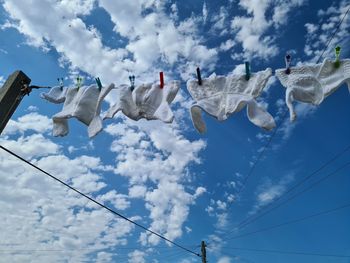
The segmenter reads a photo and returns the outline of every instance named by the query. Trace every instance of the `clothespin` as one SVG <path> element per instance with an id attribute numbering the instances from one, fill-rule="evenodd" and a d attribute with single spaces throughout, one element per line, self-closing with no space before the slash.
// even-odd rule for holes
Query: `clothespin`
<path id="1" fill-rule="evenodd" d="M 245 77 L 247 81 L 249 80 L 251 75 L 250 68 L 250 63 L 249 62 L 245 62 L 246 77 L 245 75 Z"/>
<path id="2" fill-rule="evenodd" d="M 342 47 L 338 46 L 335 48 L 335 53 L 336 59 L 334 63 L 334 67 L 337 68 L 341 67 L 340 66 L 340 59 L 339 61 L 341 48 Z"/>
<path id="3" fill-rule="evenodd" d="M 63 79 L 64 78 L 57 78 L 57 80 L 59 83 L 60 88 L 62 91 L 64 86 Z"/>
<path id="4" fill-rule="evenodd" d="M 285 73 L 289 75 L 291 72 L 290 66 L 291 62 L 291 57 L 288 53 L 285 57 L 285 61 L 286 67 Z"/>
<path id="5" fill-rule="evenodd" d="M 163 89 L 164 85 L 164 76 L 163 72 L 158 73 L 160 74 L 160 88 Z"/>
<path id="6" fill-rule="evenodd" d="M 200 69 L 198 66 L 196 70 L 197 73 L 198 85 L 202 85 L 202 81 Z"/>
<path id="7" fill-rule="evenodd" d="M 101 91 L 102 87 L 102 85 L 99 77 L 95 78 L 95 80 L 100 91 Z"/>
<path id="8" fill-rule="evenodd" d="M 136 76 L 133 75 L 129 76 L 130 84 L 131 91 L 133 91 L 135 87 L 135 77 Z"/>
<path id="9" fill-rule="evenodd" d="M 82 79 L 79 75 L 76 79 L 77 80 L 76 87 L 79 89 L 81 86 L 83 82 L 83 77 Z"/>

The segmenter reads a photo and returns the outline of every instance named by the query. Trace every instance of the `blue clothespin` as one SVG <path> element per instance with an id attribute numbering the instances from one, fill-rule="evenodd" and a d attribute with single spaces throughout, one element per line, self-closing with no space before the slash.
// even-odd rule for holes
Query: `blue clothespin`
<path id="1" fill-rule="evenodd" d="M 95 78 L 95 80 L 100 91 L 101 91 L 102 87 L 102 85 L 99 77 Z"/>
<path id="2" fill-rule="evenodd" d="M 129 76 L 130 84 L 131 91 L 133 91 L 135 87 L 135 77 L 136 76 L 133 75 Z"/>
<path id="3" fill-rule="evenodd" d="M 335 68 L 339 68 L 340 66 L 340 55 L 341 47 L 339 46 L 338 45 L 335 49 L 335 53 L 336 59 L 334 63 L 334 66 Z"/>
<path id="4" fill-rule="evenodd" d="M 249 62 L 245 62 L 246 77 L 245 75 L 245 77 L 247 81 L 249 80 L 251 75 L 250 68 L 250 63 Z"/>
<path id="5" fill-rule="evenodd" d="M 202 81 L 200 69 L 198 66 L 196 70 L 197 73 L 198 85 L 202 85 Z"/>
<path id="6" fill-rule="evenodd" d="M 60 89 L 63 90 L 64 85 L 63 78 L 57 78 L 57 79 L 59 83 Z"/>
<path id="7" fill-rule="evenodd" d="M 77 80 L 76 87 L 79 89 L 82 85 L 83 81 L 83 77 L 82 79 L 79 75 L 76 80 Z"/>
<path id="8" fill-rule="evenodd" d="M 285 73 L 289 75 L 291 72 L 290 66 L 291 62 L 291 57 L 288 53 L 285 57 L 286 68 Z"/>

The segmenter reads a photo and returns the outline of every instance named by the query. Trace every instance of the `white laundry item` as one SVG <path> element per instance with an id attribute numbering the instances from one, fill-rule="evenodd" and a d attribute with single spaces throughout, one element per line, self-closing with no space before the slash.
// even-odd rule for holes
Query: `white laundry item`
<path id="1" fill-rule="evenodd" d="M 317 80 L 317 76 L 321 66 L 321 64 L 316 64 L 312 65 L 307 65 L 298 67 L 294 67 L 290 68 L 290 74 L 286 74 L 284 69 L 279 69 L 275 71 L 275 75 L 286 89 L 286 103 L 288 108 L 290 112 L 290 120 L 294 122 L 296 115 L 293 105 L 293 101 L 296 100 L 301 102 L 310 103 L 314 105 L 319 105 L 323 101 L 324 95 L 322 87 L 319 81 Z"/>
<path id="2" fill-rule="evenodd" d="M 340 60 L 340 66 L 337 68 L 334 67 L 334 61 L 327 59 L 325 59 L 320 68 L 317 78 L 321 84 L 323 89 L 324 97 L 325 98 L 327 97 L 337 90 L 341 86 L 345 83 L 347 84 L 350 93 L 350 59 Z"/>
<path id="3" fill-rule="evenodd" d="M 347 83 L 350 92 L 350 60 L 348 59 L 341 61 L 339 69 L 334 67 L 334 62 L 326 58 L 323 63 L 319 64 L 300 66 L 291 68 L 290 74 L 286 74 L 284 69 L 276 70 L 276 76 L 280 81 L 282 85 L 286 88 L 286 103 L 290 113 L 291 122 L 295 120 L 296 114 L 293 105 L 293 101 L 296 101 L 318 105 L 327 97 L 339 88 L 343 83 Z"/>
<path id="4" fill-rule="evenodd" d="M 62 111 L 58 113 L 53 116 L 53 136 L 63 136 L 67 135 L 69 131 L 68 124 L 68 119 L 74 117 L 85 124 L 89 126 L 93 119 L 96 115 L 97 110 L 101 92 L 96 85 L 92 85 L 87 87 L 86 86 L 78 88 L 68 88 L 66 95 L 66 99 L 64 103 Z M 107 88 L 105 91 L 109 89 Z"/>
<path id="5" fill-rule="evenodd" d="M 64 87 L 57 86 L 50 89 L 49 92 L 40 94 L 40 97 L 49 101 L 50 102 L 57 104 L 63 103 L 65 101 L 66 97 L 67 88 L 65 87 Z"/>
<path id="6" fill-rule="evenodd" d="M 247 105 L 247 114 L 250 121 L 256 125 L 265 129 L 270 130 L 276 126 L 273 118 L 266 110 L 259 106 L 255 99 L 260 95 L 268 80 L 272 74 L 272 70 L 269 68 L 266 70 L 251 74 L 249 81 L 246 80 L 244 74 L 240 75 L 218 76 L 212 76 L 202 80 L 202 85 L 199 85 L 197 80 L 189 80 L 187 83 L 187 88 L 193 98 L 196 102 L 191 108 L 191 115 L 193 123 L 196 128 L 200 133 L 204 133 L 206 130 L 206 126 L 201 115 L 202 109 L 220 121 L 226 120 L 230 115 L 241 110 Z"/>
<path id="7" fill-rule="evenodd" d="M 174 117 L 173 113 L 170 107 L 170 104 L 174 99 L 180 87 L 180 81 L 173 81 L 166 84 L 162 90 L 158 84 L 143 84 L 136 87 L 131 91 L 130 87 L 126 85 L 122 85 L 117 88 L 118 93 L 119 93 L 116 104 L 111 107 L 104 116 L 104 119 L 113 117 L 118 111 L 122 111 L 126 116 L 136 121 L 142 118 L 149 120 L 160 120 L 166 123 L 170 123 L 173 121 Z"/>
<path id="8" fill-rule="evenodd" d="M 107 87 L 102 87 L 101 91 L 98 98 L 96 107 L 95 111 L 95 115 L 90 123 L 88 127 L 88 136 L 91 138 L 95 136 L 101 131 L 102 131 L 103 127 L 102 123 L 102 119 L 100 115 L 101 111 L 102 103 L 104 99 L 108 94 L 111 90 L 115 88 L 115 84 L 111 84 Z"/>

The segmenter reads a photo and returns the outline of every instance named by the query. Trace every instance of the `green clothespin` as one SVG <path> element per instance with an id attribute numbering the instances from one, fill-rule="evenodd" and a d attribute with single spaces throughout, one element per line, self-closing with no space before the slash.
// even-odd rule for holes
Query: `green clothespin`
<path id="1" fill-rule="evenodd" d="M 249 62 L 245 62 L 246 77 L 245 75 L 245 77 L 247 81 L 249 80 L 251 75 L 250 68 L 250 63 Z"/>
<path id="2" fill-rule="evenodd" d="M 57 78 L 57 79 L 59 83 L 60 89 L 63 90 L 64 85 L 63 78 Z"/>
<path id="3" fill-rule="evenodd" d="M 76 86 L 78 89 L 82 86 L 83 82 L 83 78 L 79 76 L 78 76 L 76 80 L 77 81 Z"/>
<path id="4" fill-rule="evenodd" d="M 337 68 L 341 67 L 340 66 L 340 59 L 339 61 L 341 48 L 342 47 L 338 46 L 335 48 L 335 53 L 336 59 L 334 63 L 334 67 Z"/>
<path id="5" fill-rule="evenodd" d="M 132 75 L 130 76 L 129 77 L 129 78 L 131 86 L 130 87 L 132 92 L 134 90 L 135 86 L 135 77 L 136 76 Z"/>
<path id="6" fill-rule="evenodd" d="M 101 91 L 102 87 L 102 85 L 99 77 L 95 78 L 95 80 L 100 91 Z"/>

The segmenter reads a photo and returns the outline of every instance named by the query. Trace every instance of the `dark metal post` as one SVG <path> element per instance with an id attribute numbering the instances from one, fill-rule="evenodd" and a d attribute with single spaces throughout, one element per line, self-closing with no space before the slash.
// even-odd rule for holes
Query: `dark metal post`
<path id="1" fill-rule="evenodd" d="M 1 134 L 11 117 L 17 108 L 23 97 L 26 93 L 25 89 L 25 85 L 29 86 L 31 79 L 25 75 L 22 71 L 17 71 L 9 76 L 2 88 L 0 88 L 0 134 Z"/>
<path id="2" fill-rule="evenodd" d="M 204 241 L 202 241 L 201 244 L 201 251 L 202 263 L 207 263 L 206 256 L 206 245 Z"/>

